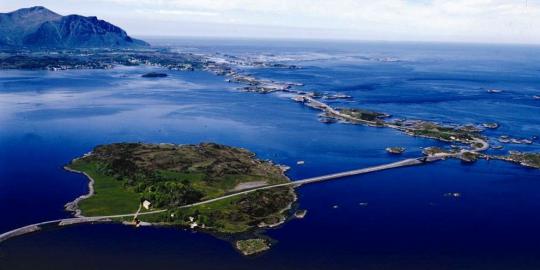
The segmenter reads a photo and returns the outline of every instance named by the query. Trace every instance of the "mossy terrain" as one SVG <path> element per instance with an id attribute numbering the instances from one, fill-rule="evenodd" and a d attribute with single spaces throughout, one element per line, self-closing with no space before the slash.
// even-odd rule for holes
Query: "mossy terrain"
<path id="1" fill-rule="evenodd" d="M 185 205 L 222 196 L 234 192 L 237 184 L 258 181 L 263 181 L 268 185 L 290 182 L 281 169 L 270 162 L 256 159 L 254 154 L 244 149 L 209 143 L 194 145 L 182 145 L 127 143 L 114 144 L 98 146 L 89 154 L 72 162 L 68 167 L 86 173 L 94 179 L 95 195 L 80 202 L 79 206 L 83 215 L 88 216 L 134 213 L 142 200 L 151 201 L 153 209 L 167 209 L 168 211 L 148 216 L 140 216 L 141 220 L 156 223 L 194 226 L 222 233 L 233 233 L 244 232 L 263 224 L 272 224 L 284 220 L 284 211 L 296 198 L 293 189 L 288 187 L 269 189 L 246 194 L 202 205 L 186 208 L 180 208 Z"/>

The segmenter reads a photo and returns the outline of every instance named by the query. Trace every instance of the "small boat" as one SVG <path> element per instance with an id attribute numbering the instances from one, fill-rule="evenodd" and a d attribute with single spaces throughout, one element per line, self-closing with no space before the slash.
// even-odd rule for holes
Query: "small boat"
<path id="1" fill-rule="evenodd" d="M 535 95 L 534 97 L 533 95 L 533 99 L 538 100 L 540 100 L 540 96 L 539 95 Z"/>
<path id="2" fill-rule="evenodd" d="M 488 89 L 487 92 L 490 93 L 499 93 L 503 92 L 503 90 L 495 89 Z"/>
<path id="3" fill-rule="evenodd" d="M 296 164 L 299 165 L 304 165 L 305 163 L 305 161 L 301 160 L 299 162 L 298 160 Z"/>

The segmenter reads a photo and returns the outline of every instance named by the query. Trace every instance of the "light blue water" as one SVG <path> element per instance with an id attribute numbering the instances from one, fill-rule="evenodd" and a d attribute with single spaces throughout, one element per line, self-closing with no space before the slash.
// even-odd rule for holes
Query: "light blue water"
<path id="1" fill-rule="evenodd" d="M 226 269 L 276 269 L 285 268 L 326 269 L 540 269 L 539 244 L 540 171 L 495 161 L 466 165 L 450 160 L 426 166 L 398 169 L 303 187 L 298 190 L 300 207 L 309 210 L 305 219 L 292 221 L 267 233 L 279 242 L 268 253 L 252 258 L 243 258 L 226 242 L 205 234 L 176 229 L 150 228 L 137 229 L 116 225 L 86 225 L 39 233 L 10 240 L 0 245 L 0 269 L 97 269 L 116 267 Z M 34 222 L 68 216 L 62 205 L 86 191 L 86 178 L 61 170 L 63 165 L 98 144 L 126 141 L 189 143 L 208 141 L 248 148 L 263 158 L 291 166 L 288 176 L 297 179 L 384 163 L 420 155 L 421 147 L 445 144 L 430 140 L 410 137 L 393 130 L 342 124 L 325 125 L 317 121 L 317 112 L 295 103 L 282 94 L 262 95 L 238 92 L 221 78 L 205 72 L 168 72 L 170 77 L 163 79 L 144 79 L 139 76 L 154 67 L 122 67 L 105 71 L 0 71 L 0 210 L 3 214 L 0 232 Z M 202 53 L 215 52 L 255 56 L 262 54 L 303 66 L 300 70 L 276 69 L 253 69 L 248 71 L 260 77 L 306 83 L 302 89 L 345 93 L 354 96 L 353 101 L 335 101 L 336 106 L 355 106 L 387 112 L 399 117 L 416 118 L 463 124 L 493 121 L 501 123 L 500 129 L 486 133 L 492 137 L 507 134 L 519 137 L 540 136 L 540 102 L 531 97 L 540 94 L 540 49 L 531 47 L 504 47 L 471 45 L 273 42 L 179 40 L 166 42 L 178 48 Z M 393 145 L 405 146 L 408 150 L 403 157 L 389 156 L 384 149 Z M 537 142 L 532 145 L 508 145 L 506 149 L 539 151 Z M 448 192 L 461 192 L 459 199 L 443 196 Z M 502 94 L 488 94 L 486 89 L 504 89 Z M 387 57 L 398 58 L 399 62 L 376 61 Z M 305 166 L 295 166 L 297 160 L 305 160 Z"/>

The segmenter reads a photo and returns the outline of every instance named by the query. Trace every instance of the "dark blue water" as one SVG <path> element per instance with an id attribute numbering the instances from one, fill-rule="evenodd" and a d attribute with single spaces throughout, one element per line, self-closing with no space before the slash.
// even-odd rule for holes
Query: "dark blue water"
<path id="1" fill-rule="evenodd" d="M 290 222 L 267 233 L 279 242 L 262 256 L 246 258 L 238 254 L 229 243 L 205 234 L 178 229 L 148 228 L 136 229 L 119 225 L 85 225 L 38 233 L 10 240 L 0 245 L 0 269 L 108 269 L 112 268 L 197 269 L 470 269 L 540 269 L 540 214 L 540 171 L 496 161 L 481 161 L 473 165 L 464 165 L 457 161 L 447 161 L 427 166 L 392 170 L 303 187 L 298 190 L 300 207 L 309 210 L 306 218 Z M 63 165 L 98 144 L 126 141 L 189 143 L 209 141 L 249 148 L 263 158 L 291 166 L 289 177 L 297 179 L 384 163 L 419 155 L 422 147 L 444 144 L 432 140 L 409 137 L 392 130 L 342 124 L 325 125 L 317 121 L 317 112 L 292 102 L 283 94 L 260 95 L 239 92 L 221 78 L 204 72 L 173 72 L 165 79 L 144 79 L 139 77 L 153 67 L 122 67 L 113 70 L 49 72 L 39 71 L 1 71 L 0 76 L 0 210 L 2 214 L 0 232 L 30 223 L 69 216 L 62 208 L 65 203 L 86 192 L 86 178 L 62 170 Z M 531 98 L 540 94 L 540 49 L 532 47 L 427 44 L 328 43 L 179 40 L 165 42 L 175 47 L 200 53 L 218 52 L 254 57 L 263 56 L 303 66 L 300 70 L 270 69 L 251 69 L 247 71 L 260 77 L 306 83 L 304 89 L 344 93 L 354 96 L 354 101 L 334 101 L 336 106 L 362 107 L 387 112 L 399 117 L 416 118 L 463 124 L 493 121 L 501 123 L 501 129 L 485 133 L 494 138 L 505 133 L 520 138 L 540 135 L 540 102 Z M 403 157 L 387 156 L 384 148 L 395 145 L 409 149 Z M 508 145 L 502 153 L 510 149 L 538 151 L 540 146 L 536 143 L 532 145 Z M 460 192 L 461 198 L 444 197 L 447 192 Z M 488 94 L 486 89 L 504 89 L 502 94 Z M 297 160 L 305 160 L 305 166 L 295 166 Z M 391 57 L 398 62 L 380 61 Z"/>

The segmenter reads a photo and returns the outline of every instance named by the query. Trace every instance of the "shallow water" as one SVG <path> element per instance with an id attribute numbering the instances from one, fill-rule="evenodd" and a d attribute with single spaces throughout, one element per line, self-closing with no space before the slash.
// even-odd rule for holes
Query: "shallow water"
<path id="1" fill-rule="evenodd" d="M 298 190 L 300 208 L 309 209 L 305 219 L 292 221 L 267 233 L 278 242 L 270 251 L 259 256 L 246 258 L 237 253 L 229 243 L 205 234 L 178 229 L 148 228 L 137 229 L 118 225 L 85 225 L 37 233 L 10 240 L 0 245 L 0 269 L 90 269 L 138 267 L 220 269 L 286 268 L 329 269 L 540 269 L 539 246 L 540 171 L 496 161 L 464 165 L 457 161 L 449 160 L 420 167 L 403 168 L 302 187 Z M 294 180 L 318 175 L 385 163 L 420 155 L 421 147 L 445 144 L 431 140 L 410 137 L 393 130 L 343 124 L 326 125 L 317 121 L 317 112 L 291 101 L 283 94 L 264 95 L 239 92 L 222 78 L 203 72 L 171 72 L 166 79 L 144 79 L 139 76 L 155 67 L 122 67 L 105 71 L 1 71 L 0 77 L 0 210 L 3 214 L 0 231 L 6 231 L 29 223 L 69 216 L 62 208 L 65 203 L 86 192 L 87 181 L 82 176 L 65 172 L 61 166 L 99 144 L 127 141 L 190 143 L 208 141 L 248 148 L 262 158 L 293 167 L 287 174 Z M 261 77 L 306 83 L 303 89 L 344 93 L 354 96 L 353 101 L 333 101 L 334 106 L 355 106 L 387 112 L 395 116 L 462 124 L 495 121 L 501 123 L 501 129 L 485 132 L 492 138 L 506 133 L 516 137 L 540 136 L 540 102 L 531 97 L 540 94 L 540 49 L 532 47 L 428 44 L 323 43 L 171 40 L 171 46 L 206 53 L 215 51 L 233 54 L 279 58 L 304 67 L 299 70 L 271 69 L 250 69 L 251 73 Z M 401 157 L 388 155 L 384 149 L 389 146 L 404 146 L 408 151 Z M 507 145 L 505 149 L 539 151 L 540 144 L 529 145 Z M 447 192 L 460 192 L 461 198 L 444 197 Z M 499 94 L 489 94 L 486 90 L 492 88 L 505 90 Z M 397 58 L 398 62 L 379 61 L 385 57 Z M 297 160 L 304 160 L 306 165 L 296 166 Z"/>

